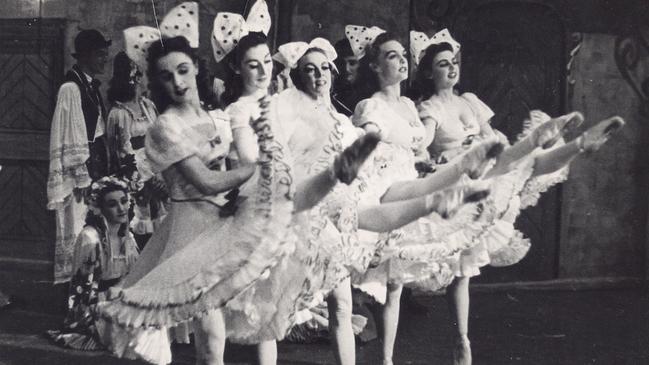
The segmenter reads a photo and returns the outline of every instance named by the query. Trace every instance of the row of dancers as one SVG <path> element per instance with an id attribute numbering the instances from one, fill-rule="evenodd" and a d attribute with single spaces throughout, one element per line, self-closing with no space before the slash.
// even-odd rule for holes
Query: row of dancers
<path id="1" fill-rule="evenodd" d="M 326 301 L 334 355 L 338 364 L 355 364 L 355 347 L 352 323 L 352 285 L 383 303 L 382 362 L 391 365 L 399 318 L 399 302 L 404 285 L 430 291 L 447 289 L 457 330 L 453 356 L 454 364 L 471 364 L 471 351 L 468 337 L 469 281 L 485 265 L 506 266 L 520 261 L 531 245 L 513 226 L 520 211 L 535 204 L 543 191 L 567 178 L 567 166 L 579 154 L 598 150 L 625 122 L 617 116 L 594 124 L 567 143 L 562 136 L 577 129 L 585 118 L 577 111 L 553 119 L 541 111 L 531 111 L 513 144 L 488 124 L 495 113 L 474 94 L 455 92 L 460 75 L 459 45 L 445 29 L 429 39 L 424 33 L 411 32 L 409 53 L 396 36 L 377 27 L 347 25 L 345 32 L 351 53 L 346 67 L 358 71 L 342 93 L 331 90 L 339 73 L 336 48 L 323 38 L 282 44 L 274 55 L 267 43 L 271 18 L 264 0 L 255 2 L 246 19 L 235 13 L 218 12 L 210 38 L 215 60 L 229 67 L 218 109 L 201 85 L 205 75 L 198 54 L 198 4 L 185 2 L 169 11 L 158 28 L 139 26 L 124 30 L 126 54 L 132 63 L 130 75 L 142 69 L 148 78 L 150 94 L 157 117 L 142 133 L 146 136 L 135 157 L 140 175 L 163 182 L 170 199 L 168 211 L 137 259 L 94 306 L 97 338 L 118 357 L 140 358 L 158 365 L 171 363 L 170 341 L 185 342 L 193 332 L 198 364 L 223 364 L 225 341 L 257 345 L 260 364 L 277 363 L 276 341 L 283 339 L 292 329 L 313 319 L 312 309 Z M 401 94 L 411 66 L 415 66 L 414 100 Z M 271 95 L 272 80 L 282 75 L 293 85 Z M 94 187 L 97 195 L 115 183 L 110 177 Z M 349 110 L 350 117 L 335 109 Z"/>

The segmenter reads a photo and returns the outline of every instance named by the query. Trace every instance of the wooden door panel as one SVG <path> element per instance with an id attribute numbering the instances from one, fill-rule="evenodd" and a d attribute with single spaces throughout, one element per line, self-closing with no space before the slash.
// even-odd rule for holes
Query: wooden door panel
<path id="1" fill-rule="evenodd" d="M 0 164 L 2 168 L 0 172 L 0 260 L 6 264 L 14 263 L 12 267 L 27 265 L 51 266 L 53 259 L 54 221 L 52 212 L 46 210 L 47 198 L 46 192 L 49 154 L 49 132 L 57 91 L 63 77 L 63 22 L 59 20 L 38 20 L 4 19 L 0 21 Z M 20 276 L 20 271 L 13 273 Z"/>

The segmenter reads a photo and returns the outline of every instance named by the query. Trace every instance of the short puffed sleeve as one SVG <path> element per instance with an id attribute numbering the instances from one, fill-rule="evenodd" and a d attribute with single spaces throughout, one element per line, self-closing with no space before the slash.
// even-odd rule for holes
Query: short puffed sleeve
<path id="1" fill-rule="evenodd" d="M 479 123 L 486 123 L 494 116 L 494 112 L 482 101 L 473 93 L 464 93 L 461 97 L 468 103 L 476 118 Z"/>
<path id="2" fill-rule="evenodd" d="M 438 101 L 429 99 L 422 102 L 417 105 L 417 111 L 420 119 L 426 124 L 425 120 L 432 120 L 435 124 L 437 128 L 448 118 L 444 118 L 443 115 L 444 111 L 441 104 Z"/>
<path id="3" fill-rule="evenodd" d="M 100 239 L 99 234 L 95 228 L 86 225 L 81 231 L 77 237 L 74 248 L 73 273 L 76 273 L 80 268 L 83 274 L 89 274 L 96 266 L 100 265 Z"/>
<path id="4" fill-rule="evenodd" d="M 153 172 L 158 173 L 164 171 L 172 165 L 178 162 L 198 153 L 200 148 L 199 144 L 183 126 L 183 122 L 179 117 L 170 115 L 161 115 L 153 125 L 149 129 L 145 140 L 146 154 L 151 166 Z"/>
<path id="5" fill-rule="evenodd" d="M 236 102 L 227 107 L 226 111 L 230 118 L 230 125 L 232 130 L 249 127 L 250 126 L 251 114 L 250 105 L 245 105 L 244 103 Z"/>
<path id="6" fill-rule="evenodd" d="M 389 135 L 390 131 L 390 127 L 386 120 L 385 111 L 381 104 L 381 101 L 371 98 L 362 100 L 358 103 L 355 109 L 352 121 L 355 126 L 362 127 L 369 123 L 375 124 L 379 128 L 381 135 Z"/>

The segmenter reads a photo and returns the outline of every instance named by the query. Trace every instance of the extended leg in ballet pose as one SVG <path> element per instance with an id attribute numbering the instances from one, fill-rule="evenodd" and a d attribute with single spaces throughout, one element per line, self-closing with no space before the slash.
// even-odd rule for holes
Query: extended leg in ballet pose
<path id="1" fill-rule="evenodd" d="M 533 175 L 537 176 L 554 172 L 566 166 L 580 153 L 597 151 L 614 133 L 624 126 L 624 120 L 617 116 L 599 122 L 571 142 L 536 156 Z M 468 335 L 468 323 L 470 302 L 469 297 L 469 277 L 456 277 L 447 292 L 447 298 L 457 331 L 453 356 L 453 365 L 470 365 L 472 361 L 471 350 Z M 562 117 L 551 120 L 543 124 L 542 129 L 520 142 L 510 149 L 517 148 L 521 146 L 530 145 L 529 141 L 534 140 L 536 146 L 547 146 L 572 123 L 569 128 L 574 128 L 575 124 L 581 124 L 583 117 L 578 113 L 571 113 Z M 510 154 L 508 158 L 512 158 L 516 154 Z M 516 153 L 522 153 L 523 147 Z"/>

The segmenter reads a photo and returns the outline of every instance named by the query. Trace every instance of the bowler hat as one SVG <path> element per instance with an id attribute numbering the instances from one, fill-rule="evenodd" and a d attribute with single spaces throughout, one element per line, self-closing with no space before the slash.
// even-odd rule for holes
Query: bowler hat
<path id="1" fill-rule="evenodd" d="M 91 51 L 106 48 L 112 44 L 112 40 L 106 40 L 102 34 L 98 31 L 94 29 L 87 29 L 79 32 L 74 41 L 75 51 L 76 52 L 71 55 L 76 58 L 81 54 L 86 53 Z"/>

